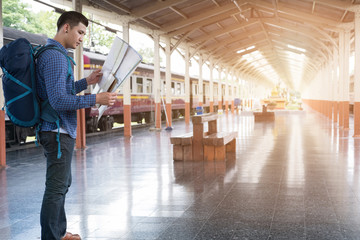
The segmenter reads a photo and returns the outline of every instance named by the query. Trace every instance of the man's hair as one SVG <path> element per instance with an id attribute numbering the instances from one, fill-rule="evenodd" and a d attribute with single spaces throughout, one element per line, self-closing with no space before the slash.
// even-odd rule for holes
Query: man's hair
<path id="1" fill-rule="evenodd" d="M 74 11 L 66 11 L 68 12 L 64 12 L 59 18 L 57 22 L 57 31 L 59 31 L 63 25 L 68 24 L 70 25 L 70 28 L 72 28 L 80 23 L 83 23 L 87 28 L 88 24 L 88 19 L 82 14 L 78 12 Z"/>

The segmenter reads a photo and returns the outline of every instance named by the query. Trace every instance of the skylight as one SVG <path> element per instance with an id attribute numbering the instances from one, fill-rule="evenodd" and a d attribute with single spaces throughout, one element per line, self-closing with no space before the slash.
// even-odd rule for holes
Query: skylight
<path id="1" fill-rule="evenodd" d="M 287 47 L 288 47 L 295 50 L 305 53 L 306 51 L 306 49 L 301 48 L 288 44 Z"/>
<path id="2" fill-rule="evenodd" d="M 260 51 L 256 50 L 256 51 L 246 54 L 241 57 L 241 59 L 243 59 L 250 63 L 250 65 L 254 67 L 261 72 L 267 77 L 269 81 L 275 84 L 280 80 L 280 78 L 277 73 L 263 55 Z"/>
<path id="3" fill-rule="evenodd" d="M 245 48 L 237 51 L 238 54 L 244 52 L 255 48 L 255 46 L 251 46 L 246 48 Z"/>

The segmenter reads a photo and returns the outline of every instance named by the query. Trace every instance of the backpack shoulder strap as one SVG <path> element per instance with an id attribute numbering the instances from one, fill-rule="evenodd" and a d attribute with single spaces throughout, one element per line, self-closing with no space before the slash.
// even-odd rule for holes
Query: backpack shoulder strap
<path id="1" fill-rule="evenodd" d="M 76 65 L 76 64 L 72 57 L 68 56 L 65 52 L 55 45 L 41 45 L 34 49 L 34 59 L 36 59 L 45 51 L 49 49 L 57 50 L 58 51 L 62 53 L 66 58 L 68 62 L 68 67 L 67 78 L 70 78 L 72 75 L 72 69 L 71 62 L 75 67 Z M 75 89 L 75 83 L 73 83 L 72 90 L 72 94 L 74 95 L 76 94 Z"/>
<path id="2" fill-rule="evenodd" d="M 56 140 L 58 143 L 58 152 L 57 157 L 59 160 L 62 154 L 61 152 L 60 141 L 60 121 L 58 113 L 52 108 L 50 104 L 48 99 L 47 99 L 41 102 L 41 111 L 40 118 L 48 122 L 54 122 L 57 126 L 58 131 L 56 136 Z M 49 49 L 57 50 L 58 51 L 62 53 L 66 58 L 68 62 L 68 69 L 67 78 L 70 78 L 72 75 L 72 71 L 71 62 L 75 65 L 76 65 L 75 61 L 63 51 L 58 47 L 54 45 L 46 45 L 44 46 L 38 46 L 38 47 L 34 49 L 34 59 L 36 59 L 45 51 Z M 38 140 L 38 132 L 40 131 L 41 125 L 42 124 L 39 124 L 36 130 L 36 137 Z M 72 88 L 72 94 L 75 95 L 75 83 L 73 83 Z"/>
<path id="3" fill-rule="evenodd" d="M 39 57 L 43 52 L 49 49 L 51 49 L 56 50 L 60 52 L 71 62 L 75 65 L 77 65 L 76 64 L 72 57 L 68 56 L 64 51 L 55 45 L 39 45 L 38 47 L 34 48 L 34 50 L 35 56 L 34 54 L 35 59 Z"/>

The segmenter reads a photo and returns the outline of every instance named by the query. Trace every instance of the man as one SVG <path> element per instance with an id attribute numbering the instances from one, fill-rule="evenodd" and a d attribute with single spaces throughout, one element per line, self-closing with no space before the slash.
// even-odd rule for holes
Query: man
<path id="1" fill-rule="evenodd" d="M 48 99 L 51 106 L 57 113 L 60 119 L 60 130 L 55 123 L 43 121 L 41 125 L 40 134 L 40 142 L 43 147 L 47 161 L 46 184 L 40 215 L 41 231 L 41 239 L 46 240 L 81 240 L 79 235 L 66 232 L 67 223 L 64 206 L 65 202 L 65 197 L 71 184 L 71 162 L 76 135 L 77 121 L 76 110 L 93 106 L 97 103 L 103 105 L 113 105 L 116 98 L 116 94 L 106 92 L 94 95 L 85 95 L 77 96 L 76 94 L 87 88 L 88 85 L 97 83 L 100 79 L 102 75 L 99 70 L 95 71 L 86 78 L 74 82 L 73 74 L 71 68 L 69 69 L 69 61 L 61 51 L 50 49 L 41 54 L 37 61 L 37 89 L 39 97 L 43 100 Z M 87 18 L 80 13 L 74 11 L 70 11 L 62 14 L 59 18 L 57 24 L 57 32 L 54 38 L 47 41 L 47 45 L 54 45 L 59 48 L 67 55 L 67 48 L 75 49 L 83 40 L 88 24 Z M 61 147 L 61 156 L 58 160 L 58 151 Z"/>

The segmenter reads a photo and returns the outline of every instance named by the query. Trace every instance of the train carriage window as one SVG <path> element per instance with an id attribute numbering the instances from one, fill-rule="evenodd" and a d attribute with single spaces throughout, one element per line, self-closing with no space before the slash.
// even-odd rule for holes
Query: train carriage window
<path id="1" fill-rule="evenodd" d="M 132 88 L 133 84 L 133 81 L 134 77 L 132 77 L 128 80 L 130 80 L 130 92 L 133 92 L 133 86 Z"/>
<path id="2" fill-rule="evenodd" d="M 181 95 L 181 84 L 180 83 L 176 83 L 176 95 Z"/>
<path id="3" fill-rule="evenodd" d="M 193 95 L 198 95 L 198 85 L 197 84 L 193 84 L 193 90 L 192 88 Z"/>
<path id="4" fill-rule="evenodd" d="M 175 83 L 173 82 L 171 82 L 171 91 L 172 95 L 175 95 Z"/>
<path id="5" fill-rule="evenodd" d="M 167 82 L 163 81 L 162 82 L 161 90 L 162 94 L 165 94 L 166 92 L 166 83 Z"/>
<path id="6" fill-rule="evenodd" d="M 184 95 L 185 93 L 185 84 L 184 83 L 180 83 L 180 85 L 181 91 L 180 89 L 181 93 L 179 94 Z"/>
<path id="7" fill-rule="evenodd" d="M 205 88 L 205 95 L 208 96 L 209 96 L 210 92 L 210 88 L 209 84 L 204 84 Z"/>
<path id="8" fill-rule="evenodd" d="M 137 93 L 143 93 L 143 78 L 141 77 L 137 77 L 136 79 L 137 89 Z"/>
<path id="9" fill-rule="evenodd" d="M 152 91 L 152 79 L 148 79 L 150 78 L 146 79 L 146 93 L 151 93 Z"/>

